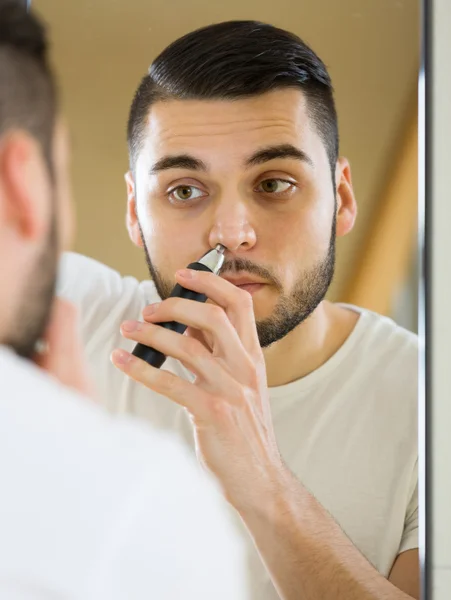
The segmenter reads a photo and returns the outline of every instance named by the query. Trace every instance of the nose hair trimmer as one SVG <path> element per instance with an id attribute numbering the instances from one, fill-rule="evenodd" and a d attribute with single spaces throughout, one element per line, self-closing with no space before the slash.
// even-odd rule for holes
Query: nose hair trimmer
<path id="1" fill-rule="evenodd" d="M 189 264 L 187 268 L 199 271 L 206 271 L 218 274 L 223 264 L 225 247 L 219 244 L 204 255 L 196 262 Z M 143 360 L 152 366 L 160 368 L 166 360 L 166 356 L 158 350 L 140 343 L 138 343 L 131 354 Z M 169 297 L 178 297 L 205 303 L 208 297 L 204 294 L 200 293 L 184 288 L 180 284 L 176 284 Z M 185 332 L 187 326 L 176 321 L 159 323 L 158 325 L 181 334 Z"/>

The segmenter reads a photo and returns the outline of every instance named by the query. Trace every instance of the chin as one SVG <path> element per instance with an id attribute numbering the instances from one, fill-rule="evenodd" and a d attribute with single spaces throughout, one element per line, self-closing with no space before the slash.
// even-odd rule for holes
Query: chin
<path id="1" fill-rule="evenodd" d="M 256 322 L 263 321 L 269 318 L 273 315 L 274 310 L 276 306 L 276 302 L 269 303 L 257 298 L 253 297 L 253 307 L 255 320 Z"/>

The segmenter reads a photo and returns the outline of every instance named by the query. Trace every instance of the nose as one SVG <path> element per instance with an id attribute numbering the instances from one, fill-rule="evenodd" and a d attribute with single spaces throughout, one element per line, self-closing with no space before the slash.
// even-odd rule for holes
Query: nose
<path id="1" fill-rule="evenodd" d="M 223 200 L 217 207 L 215 211 L 213 223 L 209 235 L 209 244 L 213 247 L 217 244 L 221 244 L 227 248 L 230 252 L 245 251 L 250 250 L 256 243 L 257 239 L 255 230 L 250 221 L 249 209 L 243 201 Z"/>

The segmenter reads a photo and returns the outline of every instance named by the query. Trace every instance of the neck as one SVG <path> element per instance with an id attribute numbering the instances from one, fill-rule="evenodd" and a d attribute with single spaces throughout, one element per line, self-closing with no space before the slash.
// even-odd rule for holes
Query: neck
<path id="1" fill-rule="evenodd" d="M 283 385 L 302 378 L 317 369 L 333 356 L 346 340 L 352 331 L 358 319 L 359 314 L 326 301 L 323 301 L 307 319 L 281 340 L 264 350 L 268 386 L 273 387 Z"/>
<path id="2" fill-rule="evenodd" d="M 3 301 L 4 299 L 0 297 L 0 346 L 7 346 L 10 330 L 10 323 L 13 322 L 13 317 L 10 303 Z"/>

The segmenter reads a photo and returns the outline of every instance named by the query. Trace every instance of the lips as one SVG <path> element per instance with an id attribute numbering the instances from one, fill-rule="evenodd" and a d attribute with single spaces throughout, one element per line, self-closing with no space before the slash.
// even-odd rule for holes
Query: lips
<path id="1" fill-rule="evenodd" d="M 229 276 L 225 276 L 224 279 L 235 285 L 239 287 L 243 285 L 256 284 L 263 285 L 265 282 L 255 279 L 249 276 L 243 276 L 237 277 Z"/>
<path id="2" fill-rule="evenodd" d="M 248 276 L 242 276 L 240 277 L 224 277 L 224 279 L 228 281 L 237 287 L 245 290 L 252 294 L 256 292 L 263 287 L 266 283 L 261 281 L 255 280 Z"/>
<path id="3" fill-rule="evenodd" d="M 245 290 L 251 294 L 252 295 L 258 291 L 259 289 L 263 288 L 265 284 L 255 283 L 247 283 L 249 284 L 245 284 L 237 286 L 238 287 Z"/>

